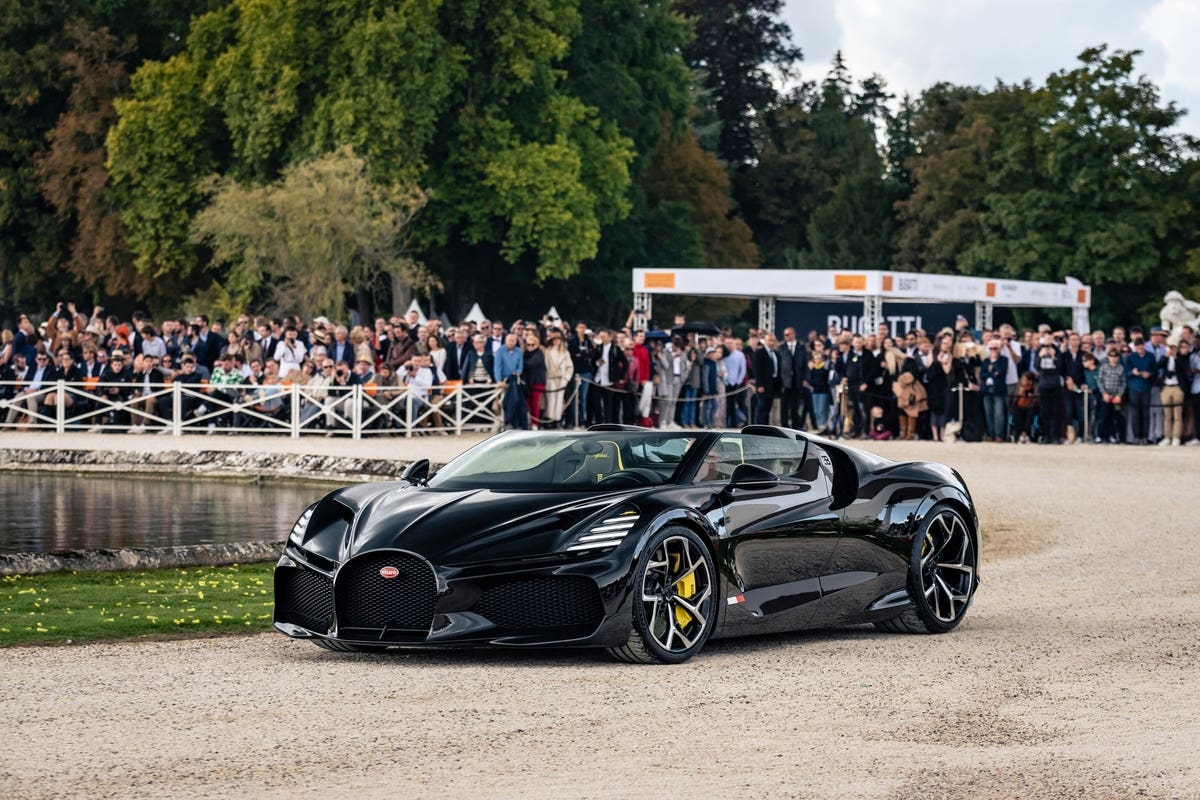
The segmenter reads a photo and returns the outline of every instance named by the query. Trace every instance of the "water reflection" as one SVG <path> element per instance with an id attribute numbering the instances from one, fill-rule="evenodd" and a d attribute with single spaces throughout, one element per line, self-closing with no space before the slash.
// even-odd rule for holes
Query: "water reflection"
<path id="1" fill-rule="evenodd" d="M 158 479 L 128 475 L 95 477 L 42 473 L 0 473 L 0 551 L 43 552 L 66 549 L 158 546 L 245 541 L 281 541 L 305 507 L 329 490 L 318 485 L 274 483 L 260 485 L 210 480 Z"/>

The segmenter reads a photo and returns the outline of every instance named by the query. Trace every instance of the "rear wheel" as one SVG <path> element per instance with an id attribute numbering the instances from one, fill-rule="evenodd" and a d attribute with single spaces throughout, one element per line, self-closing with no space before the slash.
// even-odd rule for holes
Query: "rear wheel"
<path id="1" fill-rule="evenodd" d="M 657 533 L 648 541 L 641 563 L 635 572 L 632 629 L 629 641 L 623 646 L 608 650 L 616 659 L 632 663 L 678 664 L 688 660 L 701 650 L 715 624 L 715 570 L 707 547 L 696 533 L 683 527 L 667 527 Z"/>
<path id="2" fill-rule="evenodd" d="M 960 513 L 951 506 L 941 505 L 933 509 L 915 536 L 908 574 L 908 592 L 912 603 L 899 616 L 874 623 L 881 630 L 898 633 L 945 633 L 958 626 L 970 606 L 977 583 L 976 573 L 978 556 L 974 540 Z"/>
<path id="3" fill-rule="evenodd" d="M 389 648 L 384 645 L 364 645 L 352 644 L 329 639 L 317 638 L 310 640 L 320 648 L 337 652 L 376 653 L 383 652 Z"/>

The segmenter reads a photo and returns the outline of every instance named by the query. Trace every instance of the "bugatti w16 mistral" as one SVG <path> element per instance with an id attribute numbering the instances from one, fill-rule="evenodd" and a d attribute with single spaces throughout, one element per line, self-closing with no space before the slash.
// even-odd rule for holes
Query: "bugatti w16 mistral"
<path id="1" fill-rule="evenodd" d="M 430 477 L 425 460 L 411 464 L 400 482 L 357 485 L 338 490 L 309 507 L 295 524 L 275 573 L 275 627 L 285 634 L 337 651 L 374 651 L 405 645 L 585 646 L 605 648 L 620 660 L 644 663 L 679 663 L 691 658 L 712 638 L 867 623 L 889 632 L 944 633 L 961 623 L 978 584 L 979 527 L 971 496 L 958 473 L 934 462 L 897 463 L 788 429 L 754 425 L 738 432 L 660 431 L 600 425 L 586 432 L 513 432 L 497 435 L 459 456 Z"/>

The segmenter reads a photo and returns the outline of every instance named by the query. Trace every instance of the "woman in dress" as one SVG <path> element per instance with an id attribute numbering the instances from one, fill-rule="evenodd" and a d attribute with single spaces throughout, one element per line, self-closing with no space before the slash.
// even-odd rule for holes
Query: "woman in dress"
<path id="1" fill-rule="evenodd" d="M 950 376 L 953 370 L 953 340 L 949 333 L 939 336 L 934 347 L 932 361 L 922 374 L 922 380 L 926 388 L 931 432 L 934 441 L 942 442 L 947 419 Z"/>
<path id="2" fill-rule="evenodd" d="M 547 347 L 543 351 L 546 374 L 546 404 L 545 422 L 551 427 L 561 427 L 566 423 L 562 418 L 566 393 L 575 372 L 570 352 L 566 347 L 561 331 L 552 328 L 548 334 L 549 338 Z"/>

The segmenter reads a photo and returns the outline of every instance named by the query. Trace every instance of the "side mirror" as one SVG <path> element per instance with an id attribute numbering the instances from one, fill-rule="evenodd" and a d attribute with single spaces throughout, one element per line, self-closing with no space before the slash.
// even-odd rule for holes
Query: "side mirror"
<path id="1" fill-rule="evenodd" d="M 404 470 L 401 475 L 401 479 L 415 485 L 422 485 L 428 480 L 430 469 L 430 463 L 428 459 L 422 458 L 410 463 Z"/>
<path id="2" fill-rule="evenodd" d="M 732 473 L 728 486 L 731 488 L 736 487 L 755 489 L 767 488 L 777 485 L 781 479 L 773 472 L 759 465 L 743 463 L 737 466 Z"/>

